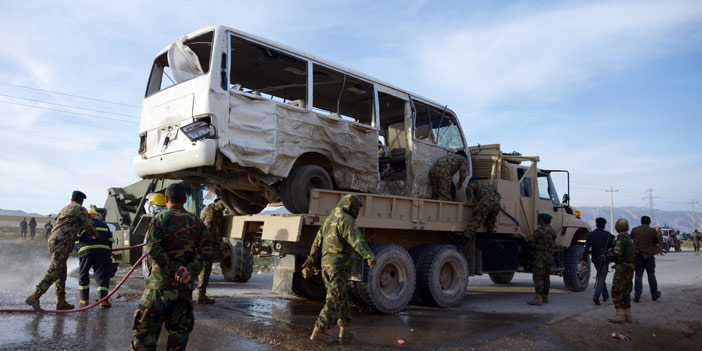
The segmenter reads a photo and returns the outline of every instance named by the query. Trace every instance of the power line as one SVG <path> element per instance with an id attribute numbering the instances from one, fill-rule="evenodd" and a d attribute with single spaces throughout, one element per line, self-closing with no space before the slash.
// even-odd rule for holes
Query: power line
<path id="1" fill-rule="evenodd" d="M 42 89 L 26 86 L 1 82 L 0 81 L 0 85 L 3 85 L 15 87 L 31 90 L 44 92 L 54 94 L 73 97 L 78 98 L 106 103 L 125 106 L 139 108 L 141 107 L 139 106 L 106 100 L 88 97 L 77 95 Z"/>
<path id="2" fill-rule="evenodd" d="M 71 114 L 84 116 L 108 120 L 123 122 L 127 123 L 138 124 L 138 122 L 107 117 L 82 113 L 69 111 L 45 107 L 24 104 L 8 101 L 0 100 L 0 103 L 4 103 L 14 105 L 22 106 L 26 107 L 46 110 Z"/>
<path id="3" fill-rule="evenodd" d="M 112 112 L 101 110 L 93 109 L 82 107 L 57 103 L 46 101 L 26 98 L 9 95 L 4 94 L 0 94 L 0 96 L 24 100 L 33 102 L 49 104 L 58 106 L 74 108 L 84 110 L 95 112 L 110 114 L 114 115 L 127 117 L 139 119 L 139 116 L 130 115 Z"/>
<path id="4" fill-rule="evenodd" d="M 653 196 L 653 192 L 656 190 L 652 188 L 648 188 L 646 191 L 648 194 L 648 196 L 643 198 L 644 200 L 647 199 L 649 200 L 650 213 L 650 217 L 652 221 L 653 219 L 653 214 L 654 210 L 653 199 L 656 198 L 657 198 L 657 196 Z"/>

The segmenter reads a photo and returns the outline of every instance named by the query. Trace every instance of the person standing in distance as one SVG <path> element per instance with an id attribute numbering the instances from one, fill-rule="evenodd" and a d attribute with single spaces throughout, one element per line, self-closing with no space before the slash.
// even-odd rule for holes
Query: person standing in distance
<path id="1" fill-rule="evenodd" d="M 20 232 L 20 236 L 22 239 L 26 238 L 28 225 L 26 218 L 23 218 L 19 225 L 21 230 Z"/>
<path id="2" fill-rule="evenodd" d="M 37 221 L 36 220 L 34 217 L 32 217 L 29 222 L 30 238 L 33 240 L 36 234 Z"/>
<path id="3" fill-rule="evenodd" d="M 628 221 L 621 217 L 615 224 L 615 229 L 618 233 L 612 248 L 610 248 L 606 256 L 607 261 L 615 263 L 615 271 L 612 283 L 612 296 L 617 315 L 608 318 L 609 322 L 616 323 L 632 323 L 630 296 L 632 288 L 632 281 L 634 269 L 634 265 L 635 245 L 628 233 L 629 227 Z"/>
<path id="4" fill-rule="evenodd" d="M 44 226 L 44 227 L 46 230 L 46 238 L 44 239 L 48 240 L 49 235 L 51 232 L 53 228 L 53 224 L 51 223 L 51 219 L 49 219 L 49 220 Z"/>
<path id="5" fill-rule="evenodd" d="M 606 279 L 608 271 L 607 263 L 604 261 L 604 257 L 615 237 L 612 234 L 604 229 L 607 222 L 603 217 L 596 218 L 596 230 L 589 233 L 586 243 L 583 258 L 583 264 L 588 265 L 588 255 L 592 255 L 592 261 L 597 273 L 593 301 L 596 305 L 600 305 L 600 296 L 602 296 L 602 301 L 608 301 L 609 295 L 606 284 Z"/>
<path id="6" fill-rule="evenodd" d="M 303 269 L 310 269 L 318 267 L 321 261 L 322 276 L 327 293 L 324 307 L 320 313 L 310 339 L 330 344 L 334 341 L 333 337 L 324 332 L 336 324 L 340 325 L 339 340 L 351 340 L 355 338 L 355 334 L 349 330 L 351 318 L 349 309 L 348 284 L 348 276 L 351 269 L 352 257 L 354 250 L 367 260 L 371 268 L 375 267 L 376 260 L 368 245 L 364 239 L 363 234 L 356 224 L 356 219 L 363 204 L 361 198 L 357 195 L 344 195 L 337 206 L 325 220 L 318 231 L 311 248 L 310 255 L 302 266 Z"/>
<path id="7" fill-rule="evenodd" d="M 552 216 L 545 214 L 538 214 L 539 223 L 539 227 L 535 230 L 535 234 L 528 239 L 534 243 L 533 266 L 533 278 L 535 289 L 535 298 L 527 303 L 530 305 L 535 305 L 540 306 L 544 303 L 548 303 L 548 296 L 550 288 L 550 270 L 553 259 L 553 248 L 556 235 L 550 224 Z"/>
<path id="8" fill-rule="evenodd" d="M 694 229 L 692 237 L 693 245 L 696 257 L 697 256 L 699 256 L 700 245 L 700 241 L 702 241 L 702 234 L 696 229 Z"/>
<path id="9" fill-rule="evenodd" d="M 635 259 L 634 299 L 634 302 L 639 303 L 643 288 L 643 276 L 644 270 L 646 271 L 651 294 L 652 300 L 656 301 L 661 296 L 661 292 L 658 290 L 657 281 L 655 274 L 655 255 L 661 252 L 661 243 L 660 238 L 656 230 L 650 227 L 651 219 L 647 216 L 641 216 L 641 225 L 632 229 L 631 236 L 636 246 Z"/>
<path id="10" fill-rule="evenodd" d="M 220 198 L 217 198 L 213 203 L 206 206 L 202 211 L 200 215 L 200 218 L 206 226 L 210 233 L 214 246 L 219 248 L 222 240 L 221 235 L 224 217 L 224 205 Z M 210 298 L 206 295 L 206 291 L 212 268 L 212 260 L 208 260 L 203 269 L 200 273 L 198 279 L 198 291 L 197 304 L 211 304 L 215 302 L 215 300 Z"/>
<path id="11" fill-rule="evenodd" d="M 179 184 L 172 184 L 167 188 L 165 197 L 167 210 L 154 216 L 147 234 L 146 252 L 152 263 L 151 274 L 134 316 L 131 350 L 155 350 L 163 323 L 169 335 L 167 343 L 167 350 L 185 350 L 189 337 L 194 325 L 194 318 L 192 304 L 192 293 L 194 285 L 191 276 L 200 272 L 204 265 L 212 257 L 212 242 L 208 230 L 198 217 L 186 211 L 183 206 L 187 198 L 184 187 Z"/>

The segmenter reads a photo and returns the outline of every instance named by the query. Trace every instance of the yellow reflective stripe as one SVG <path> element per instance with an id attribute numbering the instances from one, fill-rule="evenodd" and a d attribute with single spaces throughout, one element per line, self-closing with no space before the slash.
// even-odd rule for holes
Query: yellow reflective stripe
<path id="1" fill-rule="evenodd" d="M 113 238 L 109 238 L 108 240 L 109 242 L 113 242 Z"/>
<path id="2" fill-rule="evenodd" d="M 78 251 L 78 253 L 82 252 L 86 250 L 93 249 L 105 249 L 110 250 L 110 247 L 107 245 L 85 245 L 87 246 L 81 247 Z"/>
<path id="3" fill-rule="evenodd" d="M 89 285 L 85 285 L 87 286 L 79 286 L 79 290 L 84 290 L 89 289 Z"/>
<path id="4" fill-rule="evenodd" d="M 109 231 L 109 229 L 104 227 L 96 227 L 96 230 L 101 231 Z"/>
<path id="5" fill-rule="evenodd" d="M 76 242 L 75 240 L 75 244 L 78 244 L 79 243 L 78 239 Z"/>
<path id="6" fill-rule="evenodd" d="M 108 291 L 108 287 L 98 287 L 97 290 L 100 291 Z"/>

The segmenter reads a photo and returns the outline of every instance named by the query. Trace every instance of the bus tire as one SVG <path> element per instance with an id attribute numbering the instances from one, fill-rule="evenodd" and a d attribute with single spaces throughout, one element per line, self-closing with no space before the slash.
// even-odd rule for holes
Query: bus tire
<path id="1" fill-rule="evenodd" d="M 298 168 L 292 175 L 292 177 L 286 179 L 285 182 L 290 184 L 283 188 L 289 193 L 285 197 L 289 197 L 290 206 L 286 205 L 287 210 L 291 208 L 296 211 L 292 213 L 307 213 L 309 208 L 310 189 L 333 189 L 333 183 L 329 175 L 324 168 L 316 165 L 306 165 Z"/>
<path id="2" fill-rule="evenodd" d="M 399 246 L 390 244 L 370 245 L 376 259 L 376 264 L 374 268 L 365 267 L 362 282 L 357 283 L 356 292 L 365 305 L 370 307 L 375 311 L 387 314 L 393 314 L 402 310 L 409 302 L 414 292 L 416 281 L 416 274 L 414 264 L 410 255 L 405 249 Z"/>
<path id="3" fill-rule="evenodd" d="M 251 278 L 253 271 L 253 259 L 254 257 L 250 250 L 244 247 L 242 240 L 235 240 L 235 244 L 226 243 L 223 252 L 224 257 L 220 263 L 220 265 L 224 279 L 230 282 L 246 282 Z"/>
<path id="4" fill-rule="evenodd" d="M 233 212 L 236 215 L 258 214 L 266 207 L 267 203 L 265 205 L 265 199 L 261 198 L 259 202 L 253 203 L 243 199 L 232 192 L 223 188 L 220 192 L 222 201 L 226 208 Z"/>
<path id="5" fill-rule="evenodd" d="M 417 283 L 421 298 L 429 304 L 440 307 L 450 307 L 458 305 L 465 295 L 466 288 L 468 281 L 468 265 L 465 256 L 454 247 L 450 245 L 437 245 L 425 251 L 419 259 L 417 267 Z"/>
<path id="6" fill-rule="evenodd" d="M 564 261 L 565 266 L 563 273 L 563 278 L 565 286 L 571 291 L 580 292 L 585 290 L 589 283 L 590 277 L 590 265 L 582 265 L 584 250 L 584 245 L 571 245 L 566 251 Z"/>
<path id="7" fill-rule="evenodd" d="M 513 278 L 515 273 L 516 272 L 501 272 L 499 273 L 489 273 L 489 276 L 492 281 L 496 284 L 509 284 Z"/>
<path id="8" fill-rule="evenodd" d="M 307 258 L 307 256 L 297 255 L 295 257 L 295 271 L 293 274 L 292 291 L 295 295 L 312 300 L 324 300 L 326 296 L 326 289 L 322 277 L 321 272 L 308 279 L 304 279 L 301 273 L 302 269 L 301 267 Z"/>

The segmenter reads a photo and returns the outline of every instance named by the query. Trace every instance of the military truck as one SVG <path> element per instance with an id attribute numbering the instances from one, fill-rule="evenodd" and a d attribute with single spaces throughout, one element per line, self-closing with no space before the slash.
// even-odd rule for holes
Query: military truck
<path id="1" fill-rule="evenodd" d="M 681 240 L 679 232 L 672 228 L 665 226 L 658 228 L 659 236 L 661 240 L 662 247 L 665 252 L 668 252 L 674 249 L 677 253 L 681 251 Z"/>
<path id="2" fill-rule="evenodd" d="M 147 200 L 147 195 L 153 193 L 164 193 L 166 188 L 172 183 L 182 183 L 182 180 L 142 180 L 126 187 L 114 187 L 108 189 L 108 196 L 103 208 L 94 208 L 104 216 L 106 222 L 113 232 L 113 248 L 123 248 L 137 245 L 144 242 L 152 215 L 145 213 L 145 204 Z M 241 240 L 232 239 L 226 241 L 223 245 L 215 247 L 214 262 L 219 262 L 225 280 L 233 282 L 245 282 L 249 280 L 253 271 L 253 256 L 250 250 L 245 250 Z M 186 210 L 198 216 L 203 207 L 203 195 L 205 190 L 201 185 L 183 183 L 186 189 L 187 201 L 184 206 Z M 144 247 L 134 249 L 112 252 L 113 272 L 115 272 L 118 264 L 127 264 L 132 265 L 143 255 Z M 145 279 L 150 275 L 150 266 L 149 260 L 143 260 L 142 269 Z"/>

